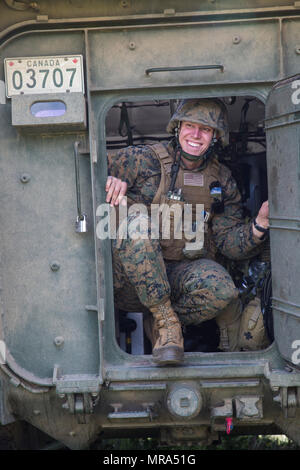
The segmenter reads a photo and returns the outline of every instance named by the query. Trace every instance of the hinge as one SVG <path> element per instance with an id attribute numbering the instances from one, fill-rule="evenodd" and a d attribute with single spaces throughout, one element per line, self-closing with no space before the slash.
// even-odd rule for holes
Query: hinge
<path id="1" fill-rule="evenodd" d="M 63 403 L 62 407 L 71 413 L 77 415 L 78 422 L 84 424 L 86 421 L 86 415 L 92 414 L 95 406 L 99 400 L 99 394 L 101 387 L 100 381 L 98 376 L 90 375 L 86 374 L 62 375 L 60 366 L 55 364 L 53 374 L 53 383 L 56 387 L 56 392 L 60 399 L 68 399 Z"/>
<path id="2" fill-rule="evenodd" d="M 283 411 L 285 418 L 295 418 L 297 409 L 300 405 L 300 387 L 281 387 L 276 390 L 272 390 L 280 392 L 276 396 L 272 397 L 275 402 L 279 403 Z"/>
<path id="3" fill-rule="evenodd" d="M 39 6 L 37 2 L 25 2 L 17 0 L 4 0 L 7 6 L 12 9 L 18 11 L 24 11 L 30 9 L 32 9 L 36 11 L 39 11 Z"/>
<path id="4" fill-rule="evenodd" d="M 69 411 L 70 414 L 76 415 L 79 424 L 86 424 L 86 416 L 92 414 L 95 407 L 99 400 L 99 395 L 94 393 L 87 393 L 77 394 L 69 393 L 67 394 L 59 394 L 60 398 L 67 398 L 67 400 L 62 404 L 62 408 Z"/>

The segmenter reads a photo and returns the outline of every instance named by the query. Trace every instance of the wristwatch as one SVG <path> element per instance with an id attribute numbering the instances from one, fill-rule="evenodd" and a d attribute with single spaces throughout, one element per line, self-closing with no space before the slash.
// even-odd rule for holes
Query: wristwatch
<path id="1" fill-rule="evenodd" d="M 261 238 L 263 239 L 267 236 L 269 232 L 269 228 L 265 228 L 257 224 L 256 219 L 255 217 L 253 221 L 253 222 L 255 229 L 259 231 L 260 232 L 261 232 L 265 235 Z"/>

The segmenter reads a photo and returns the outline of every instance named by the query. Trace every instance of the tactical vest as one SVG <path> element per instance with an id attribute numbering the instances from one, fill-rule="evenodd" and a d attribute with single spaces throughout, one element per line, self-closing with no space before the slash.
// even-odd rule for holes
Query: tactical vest
<path id="1" fill-rule="evenodd" d="M 173 162 L 173 158 L 163 144 L 159 143 L 148 146 L 155 152 L 161 164 L 161 177 L 160 184 L 151 204 L 182 204 L 193 204 L 193 217 L 195 213 L 196 204 L 203 204 L 205 212 L 210 215 L 208 222 L 205 223 L 204 242 L 204 249 L 199 252 L 183 252 L 187 241 L 182 233 L 182 239 L 175 239 L 172 225 L 169 239 L 162 239 L 160 236 L 160 243 L 164 258 L 168 260 L 182 260 L 188 258 L 196 259 L 202 257 L 214 259 L 217 250 L 212 238 L 212 234 L 210 226 L 213 215 L 211 211 L 211 207 L 214 200 L 210 192 L 210 186 L 212 182 L 219 180 L 221 167 L 216 157 L 212 157 L 209 161 L 205 169 L 201 171 L 188 170 L 180 167 L 175 184 L 176 189 L 182 188 L 183 201 L 168 200 L 167 194 L 170 186 L 171 179 L 170 175 Z M 172 212 L 171 214 L 171 225 L 172 223 Z"/>

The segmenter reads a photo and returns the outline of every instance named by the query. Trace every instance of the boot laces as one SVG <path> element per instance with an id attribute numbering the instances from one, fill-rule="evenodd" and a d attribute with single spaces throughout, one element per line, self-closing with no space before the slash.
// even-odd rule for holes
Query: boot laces
<path id="1" fill-rule="evenodd" d="M 158 322 L 158 328 L 163 328 L 165 327 L 167 331 L 166 339 L 164 342 L 164 344 L 172 343 L 176 342 L 176 333 L 175 328 L 171 328 L 172 325 L 177 326 L 178 322 L 178 321 L 172 312 L 170 312 L 169 308 L 165 306 L 161 306 L 160 311 L 160 312 L 162 316 Z"/>

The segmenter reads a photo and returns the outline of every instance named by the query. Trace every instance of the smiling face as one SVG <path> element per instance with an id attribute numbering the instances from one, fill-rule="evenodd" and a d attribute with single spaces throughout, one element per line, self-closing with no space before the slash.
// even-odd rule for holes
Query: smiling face
<path id="1" fill-rule="evenodd" d="M 201 156 L 206 152 L 210 145 L 213 135 L 214 129 L 210 127 L 200 124 L 187 121 L 182 121 L 179 132 L 179 142 L 184 152 L 194 156 Z"/>

